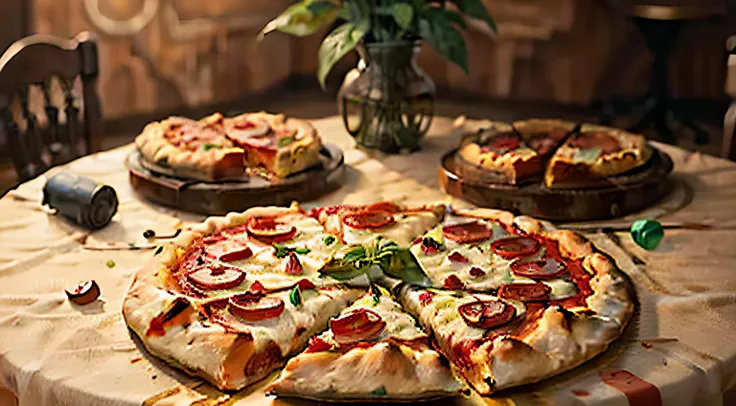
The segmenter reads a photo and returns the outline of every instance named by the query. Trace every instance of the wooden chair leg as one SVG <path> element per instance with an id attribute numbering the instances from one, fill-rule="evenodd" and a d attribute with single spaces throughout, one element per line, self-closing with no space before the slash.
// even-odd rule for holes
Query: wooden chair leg
<path id="1" fill-rule="evenodd" d="M 734 137 L 734 133 L 736 130 L 736 102 L 732 102 L 725 116 L 724 123 L 724 128 L 723 147 L 721 157 L 736 161 L 736 146 L 733 141 Z"/>

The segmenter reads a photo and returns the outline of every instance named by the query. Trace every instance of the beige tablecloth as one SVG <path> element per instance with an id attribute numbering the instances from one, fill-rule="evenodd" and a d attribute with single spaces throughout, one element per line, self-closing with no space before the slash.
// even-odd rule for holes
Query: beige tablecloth
<path id="1" fill-rule="evenodd" d="M 107 228 L 90 234 L 43 210 L 39 204 L 44 177 L 29 182 L 0 200 L 0 406 L 17 404 L 26 405 L 147 405 L 280 404 L 284 401 L 264 397 L 261 384 L 236 394 L 223 394 L 204 383 L 172 369 L 148 355 L 130 335 L 120 313 L 121 302 L 134 272 L 153 255 L 151 250 L 96 251 L 89 248 L 110 245 L 147 244 L 141 233 L 148 228 L 165 234 L 188 221 L 201 221 L 202 217 L 141 202 L 131 189 L 123 162 L 130 146 L 79 159 L 64 168 L 114 186 L 120 199 L 119 212 Z M 576 404 L 627 405 L 626 393 L 601 382 L 600 371 L 623 369 L 656 386 L 664 405 L 727 405 L 723 393 L 736 384 L 736 218 L 736 163 L 661 145 L 673 157 L 678 188 L 664 202 L 638 217 L 660 217 L 664 223 L 695 222 L 715 225 L 719 228 L 707 231 L 669 230 L 660 249 L 648 253 L 634 245 L 626 233 L 619 233 L 620 243 L 628 254 L 603 235 L 590 235 L 594 242 L 611 254 L 636 283 L 641 310 L 625 335 L 607 353 L 583 367 L 546 382 L 511 391 L 489 399 L 458 399 L 458 403 L 538 404 L 555 405 Z M 395 200 L 414 202 L 450 200 L 438 189 L 437 170 L 440 155 L 457 144 L 459 135 L 448 118 L 436 120 L 421 152 L 406 156 L 369 155 L 356 149 L 336 118 L 315 121 L 325 139 L 346 150 L 347 173 L 344 187 L 308 205 Z M 102 300 L 79 308 L 68 303 L 63 290 L 87 279 L 95 279 L 102 288 Z M 631 254 L 641 259 L 645 264 L 633 264 Z"/>

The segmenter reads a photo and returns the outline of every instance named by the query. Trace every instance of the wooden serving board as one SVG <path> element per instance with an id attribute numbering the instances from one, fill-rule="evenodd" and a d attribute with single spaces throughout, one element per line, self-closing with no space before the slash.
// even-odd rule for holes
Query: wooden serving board
<path id="1" fill-rule="evenodd" d="M 640 211 L 658 202 L 670 189 L 672 185 L 667 177 L 673 168 L 672 160 L 667 154 L 653 147 L 653 156 L 646 164 L 622 175 L 608 178 L 606 184 L 598 188 L 584 189 L 548 189 L 540 179 L 535 182 L 515 186 L 489 182 L 487 178 L 477 176 L 477 170 L 461 167 L 455 160 L 457 149 L 451 151 L 443 156 L 439 170 L 439 182 L 444 192 L 479 206 L 509 210 L 516 213 L 556 221 L 583 221 L 607 219 L 622 216 Z"/>
<path id="2" fill-rule="evenodd" d="M 277 183 L 272 183 L 262 177 L 254 176 L 240 180 L 229 180 L 213 182 L 175 177 L 172 173 L 155 171 L 155 167 L 145 162 L 138 151 L 131 152 L 126 159 L 131 184 L 138 194 L 153 202 L 183 210 L 209 215 L 223 215 L 232 211 L 242 211 L 253 206 L 287 205 L 294 201 L 309 201 L 340 187 L 344 176 L 344 157 L 342 151 L 335 145 L 325 144 L 321 152 L 322 165 L 290 176 Z"/>

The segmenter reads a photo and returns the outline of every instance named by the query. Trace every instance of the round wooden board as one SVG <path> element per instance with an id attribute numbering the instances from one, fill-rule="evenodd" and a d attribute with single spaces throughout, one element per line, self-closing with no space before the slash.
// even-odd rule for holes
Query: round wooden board
<path id="1" fill-rule="evenodd" d="M 209 182 L 200 180 L 180 178 L 150 170 L 151 166 L 142 164 L 142 158 L 139 152 L 135 151 L 128 155 L 126 162 L 129 172 L 129 179 L 136 192 L 152 202 L 192 212 L 210 215 L 223 215 L 232 211 L 242 211 L 253 206 L 287 205 L 294 201 L 307 202 L 340 187 L 344 176 L 344 157 L 342 152 L 336 145 L 326 144 L 321 151 L 322 165 L 291 176 L 279 183 L 273 184 L 262 178 L 254 176 L 244 181 L 229 181 Z"/>
<path id="2" fill-rule="evenodd" d="M 628 173 L 607 179 L 611 184 L 602 187 L 589 189 L 547 189 L 541 181 L 529 184 L 517 186 L 471 181 L 458 166 L 455 160 L 456 148 L 443 156 L 439 170 L 439 181 L 443 190 L 447 193 L 481 207 L 497 208 L 545 219 L 564 222 L 598 220 L 623 216 L 640 211 L 658 202 L 670 189 L 671 185 L 667 177 L 674 167 L 671 158 L 665 153 L 653 147 L 653 155 L 647 164 Z"/>

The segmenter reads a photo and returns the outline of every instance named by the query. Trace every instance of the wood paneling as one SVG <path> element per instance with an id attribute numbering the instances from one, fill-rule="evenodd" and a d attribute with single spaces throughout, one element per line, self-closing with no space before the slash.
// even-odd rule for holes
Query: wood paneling
<path id="1" fill-rule="evenodd" d="M 83 30 L 92 30 L 100 37 L 101 75 L 100 84 L 106 119 L 223 103 L 263 90 L 294 76 L 313 76 L 317 67 L 317 49 L 326 32 L 306 38 L 294 38 L 280 34 L 269 35 L 261 44 L 256 41 L 256 34 L 265 23 L 292 2 L 288 0 L 30 0 L 32 31 L 68 36 Z M 482 25 L 471 22 L 471 29 L 466 35 L 470 57 L 470 76 L 441 59 L 428 46 L 424 48 L 418 60 L 444 93 L 474 93 L 491 98 L 544 101 L 586 105 L 603 94 L 641 95 L 648 84 L 649 57 L 642 38 L 623 15 L 605 7 L 602 1 L 576 0 L 484 0 L 499 26 L 499 35 L 494 39 Z M 672 93 L 679 97 L 721 99 L 725 72 L 724 39 L 733 21 L 721 20 L 687 23 L 675 51 L 672 63 Z M 354 60 L 354 55 L 337 67 L 329 82 L 331 90 L 339 86 L 340 76 Z M 0 8 L 23 0 L 5 0 Z M 622 64 L 622 52 L 629 55 Z"/>

